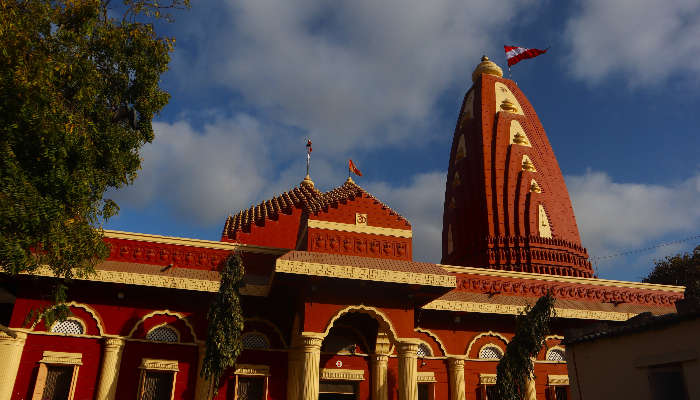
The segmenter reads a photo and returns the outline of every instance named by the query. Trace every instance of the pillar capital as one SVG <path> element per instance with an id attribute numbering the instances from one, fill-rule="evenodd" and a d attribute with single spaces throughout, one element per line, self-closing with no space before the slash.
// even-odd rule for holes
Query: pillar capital
<path id="1" fill-rule="evenodd" d="M 459 369 L 463 370 L 464 368 L 465 356 L 455 355 L 448 355 L 447 358 L 449 368 Z"/>
<path id="2" fill-rule="evenodd" d="M 111 351 L 117 351 L 122 350 L 125 344 L 125 339 L 120 337 L 108 337 L 104 339 L 104 350 L 108 352 Z"/>
<path id="3" fill-rule="evenodd" d="M 320 351 L 321 346 L 324 338 L 324 334 L 320 333 L 312 332 L 302 332 L 299 337 L 300 344 L 304 352 Z"/>
<path id="4" fill-rule="evenodd" d="M 416 339 L 403 339 L 397 343 L 397 345 L 399 356 L 413 357 L 417 357 L 417 353 L 420 341 Z"/>
<path id="5" fill-rule="evenodd" d="M 14 331 L 16 337 L 14 338 L 10 336 L 3 332 L 0 332 L 0 346 L 23 346 L 27 338 L 27 333 L 19 331 Z"/>
<path id="6" fill-rule="evenodd" d="M 11 398 L 13 389 L 18 371 L 23 350 L 27 337 L 26 332 L 14 331 L 16 335 L 14 338 L 4 333 L 0 332 L 0 400 L 8 400 Z"/>

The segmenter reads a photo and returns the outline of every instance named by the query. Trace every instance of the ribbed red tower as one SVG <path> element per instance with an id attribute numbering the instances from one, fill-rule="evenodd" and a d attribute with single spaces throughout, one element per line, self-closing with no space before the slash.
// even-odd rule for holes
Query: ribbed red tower
<path id="1" fill-rule="evenodd" d="M 501 68 L 484 57 L 473 73 L 473 86 L 466 94 L 454 134 L 448 170 L 443 221 L 442 263 L 446 264 L 583 277 L 592 277 L 593 273 L 586 250 L 582 246 L 569 195 L 561 172 L 544 130 L 532 106 L 514 82 L 503 78 Z"/>

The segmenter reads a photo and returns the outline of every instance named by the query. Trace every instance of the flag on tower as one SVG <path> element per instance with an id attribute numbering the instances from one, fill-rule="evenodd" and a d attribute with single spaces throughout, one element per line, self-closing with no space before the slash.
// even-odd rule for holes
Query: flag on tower
<path id="1" fill-rule="evenodd" d="M 349 171 L 353 173 L 358 176 L 362 176 L 362 174 L 358 168 L 355 165 L 351 159 L 349 159 Z"/>
<path id="2" fill-rule="evenodd" d="M 311 153 L 312 151 L 312 144 L 311 140 L 307 139 L 307 145 L 306 143 L 307 153 Z"/>
<path id="3" fill-rule="evenodd" d="M 504 48 L 509 68 L 517 63 L 522 60 L 538 56 L 547 52 L 548 48 L 543 50 L 539 49 L 531 48 L 527 48 L 515 46 L 504 46 Z"/>

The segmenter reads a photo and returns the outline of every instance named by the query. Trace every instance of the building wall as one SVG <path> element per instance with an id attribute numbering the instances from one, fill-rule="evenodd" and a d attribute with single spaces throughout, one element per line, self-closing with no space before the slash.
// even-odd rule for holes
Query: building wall
<path id="1" fill-rule="evenodd" d="M 682 363 L 686 387 L 690 399 L 700 399 L 700 359 L 700 342 L 697 337 L 700 330 L 700 319 L 695 319 L 662 329 L 655 329 L 613 337 L 601 338 L 592 341 L 573 344 L 567 347 L 567 358 L 570 369 L 571 387 L 573 399 L 621 399 L 625 398 L 641 400 L 651 399 L 648 377 L 648 366 L 660 365 L 684 359 Z"/>

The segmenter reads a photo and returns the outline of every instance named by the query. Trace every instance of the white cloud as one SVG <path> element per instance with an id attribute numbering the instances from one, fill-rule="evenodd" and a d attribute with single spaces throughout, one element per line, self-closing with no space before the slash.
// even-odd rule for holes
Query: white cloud
<path id="1" fill-rule="evenodd" d="M 589 171 L 585 174 L 578 176 L 567 176 L 566 180 L 571 196 L 583 242 L 592 256 L 603 256 L 616 253 L 621 249 L 638 249 L 670 238 L 675 239 L 700 233 L 700 172 L 682 182 L 663 185 L 624 183 L 616 183 L 604 172 Z M 660 256 L 676 248 L 666 248 L 653 253 L 646 253 L 645 256 Z"/>
<path id="2" fill-rule="evenodd" d="M 217 119 L 197 131 L 184 120 L 172 124 L 154 122 L 155 138 L 153 143 L 145 145 L 142 150 L 142 170 L 132 186 L 108 194 L 120 204 L 135 207 L 143 207 L 156 203 L 169 209 L 170 213 L 178 218 L 203 226 L 218 222 L 222 223 L 228 212 L 249 206 L 266 182 L 263 178 L 268 163 L 263 128 L 257 120 L 245 115 L 240 115 L 231 119 Z"/>
<path id="3" fill-rule="evenodd" d="M 412 225 L 413 233 L 413 256 L 415 260 L 440 263 L 442 236 L 442 223 L 446 172 L 432 172 L 414 175 L 409 184 L 404 186 L 393 186 L 385 182 L 371 183 L 363 186 L 380 200 L 407 218 Z"/>
<path id="4" fill-rule="evenodd" d="M 700 50 L 700 2 L 695 0 L 584 0 L 566 24 L 565 39 L 570 50 L 570 58 L 567 62 L 575 76 L 581 79 L 597 82 L 609 76 L 621 76 L 632 86 L 660 82 L 677 73 L 697 74 L 700 70 L 700 59 L 695 56 Z"/>
<path id="5" fill-rule="evenodd" d="M 263 109 L 266 117 L 309 133 L 318 147 L 330 152 L 341 152 L 353 147 L 373 147 L 406 142 L 406 140 L 431 132 L 436 99 L 449 88 L 465 89 L 471 83 L 471 73 L 484 50 L 494 49 L 491 37 L 502 34 L 505 24 L 526 7 L 515 0 L 493 2 L 490 0 L 429 2 L 405 0 L 330 2 L 305 0 L 301 2 L 238 0 L 215 4 L 214 6 L 197 4 L 197 18 L 191 20 L 204 30 L 182 29 L 181 36 L 197 42 L 197 49 L 178 48 L 173 68 L 181 78 L 178 80 L 192 86 L 224 86 L 242 95 L 244 103 Z M 223 10 L 216 5 L 225 4 Z"/>

